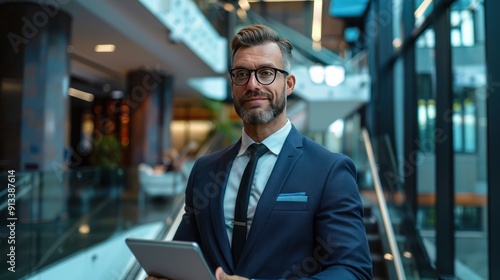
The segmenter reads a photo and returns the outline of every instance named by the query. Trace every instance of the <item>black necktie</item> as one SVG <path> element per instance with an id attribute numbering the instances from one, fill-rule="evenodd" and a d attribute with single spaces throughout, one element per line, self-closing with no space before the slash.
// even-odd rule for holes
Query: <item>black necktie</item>
<path id="1" fill-rule="evenodd" d="M 244 171 L 238 191 L 235 207 L 233 226 L 232 245 L 232 249 L 234 264 L 237 265 L 246 240 L 247 230 L 247 212 L 252 183 L 258 159 L 268 151 L 268 148 L 264 145 L 255 143 L 251 145 L 247 149 L 250 153 L 250 159 Z"/>

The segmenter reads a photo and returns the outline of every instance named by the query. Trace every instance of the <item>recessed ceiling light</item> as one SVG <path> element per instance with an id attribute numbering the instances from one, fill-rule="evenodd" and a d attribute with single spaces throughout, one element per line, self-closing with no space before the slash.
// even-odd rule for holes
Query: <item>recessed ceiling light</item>
<path id="1" fill-rule="evenodd" d="M 95 46 L 95 52 L 114 52 L 116 47 L 112 44 L 100 44 Z"/>

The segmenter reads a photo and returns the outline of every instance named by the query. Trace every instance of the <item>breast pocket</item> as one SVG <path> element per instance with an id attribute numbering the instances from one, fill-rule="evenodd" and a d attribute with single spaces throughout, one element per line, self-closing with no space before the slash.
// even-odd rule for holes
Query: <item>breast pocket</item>
<path id="1" fill-rule="evenodd" d="M 309 208 L 309 202 L 307 201 L 303 201 L 299 202 L 295 201 L 276 201 L 274 207 L 273 206 L 273 211 L 307 211 Z"/>

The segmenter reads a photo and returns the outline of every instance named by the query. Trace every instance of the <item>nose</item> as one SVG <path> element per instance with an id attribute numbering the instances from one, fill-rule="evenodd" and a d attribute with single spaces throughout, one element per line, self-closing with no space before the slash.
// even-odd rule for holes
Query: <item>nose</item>
<path id="1" fill-rule="evenodd" d="M 257 80 L 256 76 L 256 72 L 254 71 L 253 70 L 250 74 L 249 79 L 247 85 L 248 88 L 252 90 L 259 87 L 260 85 L 260 84 Z"/>

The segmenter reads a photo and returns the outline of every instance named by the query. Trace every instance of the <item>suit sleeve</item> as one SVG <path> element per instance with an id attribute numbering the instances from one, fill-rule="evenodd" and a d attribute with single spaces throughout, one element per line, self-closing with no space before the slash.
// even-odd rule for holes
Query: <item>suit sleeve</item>
<path id="1" fill-rule="evenodd" d="M 372 279 L 372 264 L 363 218 L 363 207 L 356 180 L 356 172 L 355 167 L 351 159 L 345 156 L 341 156 L 332 165 L 326 181 L 321 200 L 315 219 L 314 225 L 317 247 L 324 249 L 321 260 L 323 271 L 310 279 Z"/>
<path id="2" fill-rule="evenodd" d="M 197 225 L 196 215 L 196 211 L 194 207 L 193 196 L 193 186 L 194 176 L 197 165 L 197 163 L 195 163 L 190 174 L 185 192 L 185 204 L 184 208 L 185 212 L 183 216 L 179 226 L 173 239 L 181 241 L 190 241 L 197 242 L 199 245 L 201 242 L 199 235 L 199 231 Z"/>

